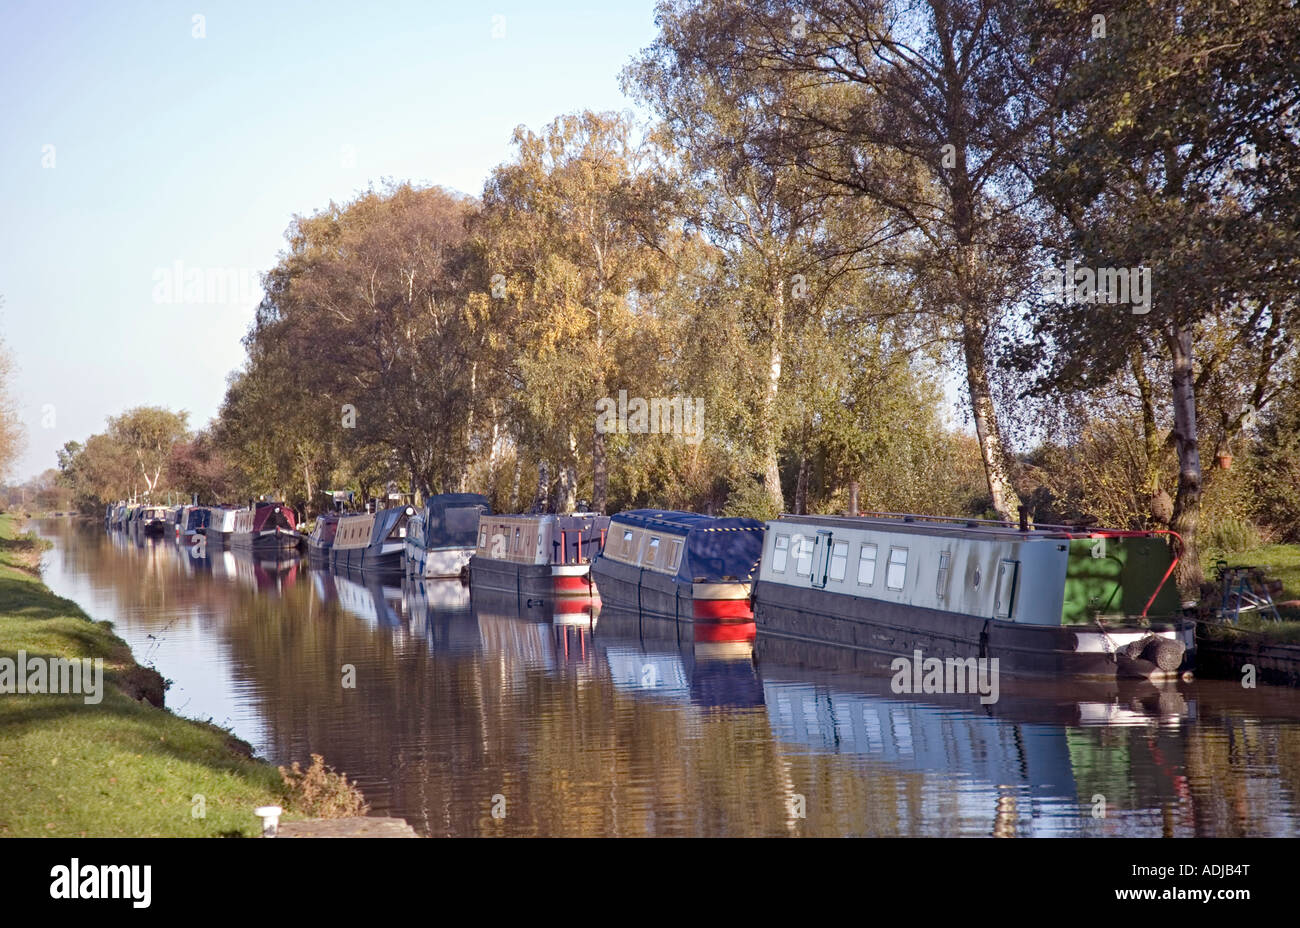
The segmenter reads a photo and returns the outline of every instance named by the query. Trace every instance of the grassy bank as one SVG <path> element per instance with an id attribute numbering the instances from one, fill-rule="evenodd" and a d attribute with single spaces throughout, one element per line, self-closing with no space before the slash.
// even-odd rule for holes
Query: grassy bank
<path id="1" fill-rule="evenodd" d="M 1274 599 L 1279 602 L 1300 600 L 1300 545 L 1273 544 L 1263 546 L 1232 555 L 1226 555 L 1208 550 L 1201 561 L 1208 577 L 1212 578 L 1216 560 L 1221 559 L 1231 566 L 1251 566 L 1264 568 L 1268 577 L 1282 581 L 1283 593 Z M 1284 621 L 1279 623 L 1255 613 L 1243 614 L 1237 628 L 1249 637 L 1262 636 L 1269 641 L 1283 643 L 1300 643 L 1300 607 L 1280 607 L 1278 611 Z M 1209 629 L 1210 634 L 1230 640 L 1234 634 L 1233 628 L 1216 626 Z"/>
<path id="2" fill-rule="evenodd" d="M 131 697 L 159 690 L 160 677 L 136 664 L 127 645 L 113 633 L 110 622 L 93 622 L 75 603 L 52 594 L 41 581 L 38 568 L 42 543 L 33 535 L 21 535 L 14 516 L 0 514 L 0 653 L 11 657 L 21 648 L 31 657 L 102 658 L 104 663 L 103 699 L 98 705 L 87 705 L 82 696 L 0 694 L 0 836 L 255 836 L 261 827 L 251 810 L 260 805 L 285 803 L 284 788 L 276 768 L 240 753 L 248 748 L 221 728 L 181 718 Z M 202 796 L 203 817 L 195 817 L 196 796 Z"/>

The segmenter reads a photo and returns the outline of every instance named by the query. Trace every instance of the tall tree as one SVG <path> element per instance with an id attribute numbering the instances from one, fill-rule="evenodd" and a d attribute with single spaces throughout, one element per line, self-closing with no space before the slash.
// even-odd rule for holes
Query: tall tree
<path id="1" fill-rule="evenodd" d="M 1069 75 L 1038 190 L 1069 221 L 1070 234 L 1057 250 L 1088 268 L 1149 269 L 1150 303 L 1140 308 L 1098 306 L 1088 299 L 1069 301 L 1036 316 L 1036 348 L 1050 352 L 1045 385 L 1101 383 L 1151 347 L 1163 353 L 1169 369 L 1172 434 L 1179 470 L 1171 524 L 1187 543 L 1177 577 L 1184 590 L 1195 590 L 1202 576 L 1196 542 L 1203 487 L 1199 390 L 1214 378 L 1220 354 L 1198 357 L 1198 343 L 1253 346 L 1251 395 L 1258 405 L 1270 396 L 1268 381 L 1284 336 L 1294 324 L 1295 284 L 1300 278 L 1300 234 L 1294 172 L 1300 152 L 1295 120 L 1300 101 L 1297 59 L 1300 48 L 1300 9 L 1263 1 L 1222 4 L 1211 0 L 1161 0 L 1142 5 L 1050 3 L 1039 6 L 1033 27 L 1043 43 L 1079 44 L 1081 35 L 1091 39 Z M 1207 326 L 1232 330 L 1227 340 L 1206 338 Z M 1229 420 L 1246 416 L 1244 405 L 1227 411 Z"/>
<path id="2" fill-rule="evenodd" d="M 163 407 L 140 406 L 108 419 L 108 436 L 123 449 L 133 462 L 133 475 L 139 479 L 146 497 L 156 499 L 165 486 L 162 482 L 173 445 L 188 437 L 188 412 L 182 411 L 176 412 Z"/>
<path id="3" fill-rule="evenodd" d="M 933 331 L 945 338 L 962 368 L 994 508 L 1006 519 L 1014 516 L 1019 499 L 1011 483 L 992 382 L 991 354 L 1003 315 L 1024 287 L 1024 265 L 1017 258 L 1030 244 L 1020 211 L 1024 186 L 1017 162 L 1022 145 L 1042 119 L 1043 105 L 1024 89 L 1016 69 L 1026 43 L 1012 4 L 996 0 L 811 0 L 796 9 L 778 1 L 678 0 L 660 6 L 660 19 L 692 21 L 691 33 L 705 38 L 704 52 L 726 85 L 765 74 L 805 90 L 768 101 L 783 114 L 765 157 L 797 168 L 838 195 L 842 211 L 882 208 L 891 221 L 866 226 L 869 235 L 853 244 L 862 257 L 913 281 L 915 306 Z"/>
<path id="4" fill-rule="evenodd" d="M 659 288 L 665 268 L 655 244 L 662 215 L 662 190 L 647 147 L 638 140 L 628 119 L 617 115 L 585 112 L 559 117 L 537 134 L 521 127 L 514 132 L 515 158 L 495 170 L 483 193 L 483 230 L 492 298 L 507 302 L 511 366 L 522 407 L 539 423 L 550 423 L 549 454 L 560 463 L 561 508 L 571 508 L 577 495 L 580 436 L 589 436 L 592 452 L 592 507 L 603 512 L 608 498 L 606 439 L 596 415 L 596 401 L 608 396 L 617 382 L 618 360 L 634 352 L 641 317 L 636 308 L 638 294 Z"/>

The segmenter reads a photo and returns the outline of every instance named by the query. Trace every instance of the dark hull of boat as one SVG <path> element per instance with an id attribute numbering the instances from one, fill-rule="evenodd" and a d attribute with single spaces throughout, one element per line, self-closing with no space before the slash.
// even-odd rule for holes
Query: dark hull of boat
<path id="1" fill-rule="evenodd" d="M 522 564 L 474 555 L 470 561 L 470 577 L 471 589 L 508 593 L 539 598 L 549 598 L 555 596 L 555 588 L 550 564 Z"/>
<path id="2" fill-rule="evenodd" d="M 312 543 L 309 539 L 306 545 L 307 554 L 310 562 L 313 566 L 326 566 L 330 565 L 332 545 L 317 545 Z"/>
<path id="3" fill-rule="evenodd" d="M 298 551 L 301 541 L 300 536 L 294 532 L 268 532 L 255 535 L 248 533 L 233 533 L 230 537 L 230 547 L 234 550 L 246 552 L 250 551 L 256 554 L 266 554 L 289 553 Z"/>
<path id="4" fill-rule="evenodd" d="M 232 533 L 205 529 L 204 531 L 208 547 L 218 549 L 226 549 L 231 547 Z"/>
<path id="5" fill-rule="evenodd" d="M 144 524 L 141 529 L 145 535 L 152 537 L 160 537 L 165 534 L 166 524 L 161 521 L 155 520 Z"/>
<path id="6" fill-rule="evenodd" d="M 375 547 L 346 549 L 340 550 L 332 546 L 329 557 L 331 567 L 337 570 L 358 570 L 367 572 L 400 575 L 404 573 L 404 551 L 400 548 L 394 551 L 384 552 Z"/>
<path id="7" fill-rule="evenodd" d="M 859 598 L 759 581 L 754 598 L 754 616 L 759 637 L 770 636 L 796 640 L 811 646 L 855 650 L 888 658 L 911 657 L 919 650 L 925 658 L 997 658 L 1000 673 L 1028 676 L 1085 676 L 1109 678 L 1125 675 L 1128 668 L 1096 626 L 1043 626 L 1009 622 Z M 1180 622 L 1149 628 L 1107 626 L 1110 634 L 1139 636 L 1150 631 L 1171 631 L 1189 647 L 1177 674 L 1194 667 L 1194 623 Z"/>
<path id="8" fill-rule="evenodd" d="M 693 613 L 692 588 L 690 584 L 678 584 L 672 577 L 599 556 L 592 565 L 592 579 L 598 590 L 603 604 L 608 607 L 673 618 L 692 619 Z"/>

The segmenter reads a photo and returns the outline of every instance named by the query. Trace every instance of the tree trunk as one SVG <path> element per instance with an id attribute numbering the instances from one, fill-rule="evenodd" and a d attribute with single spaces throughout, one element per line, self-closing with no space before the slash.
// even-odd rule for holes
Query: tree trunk
<path id="1" fill-rule="evenodd" d="M 796 487 L 794 509 L 795 514 L 804 515 L 807 511 L 808 465 L 807 453 L 801 451 Z"/>
<path id="2" fill-rule="evenodd" d="M 498 469 L 500 462 L 499 443 L 500 435 L 499 421 L 493 411 L 487 467 L 487 495 L 494 495 L 497 487 Z"/>
<path id="3" fill-rule="evenodd" d="M 1183 553 L 1175 574 L 1180 590 L 1189 595 L 1197 594 L 1203 578 L 1197 547 L 1197 537 L 1202 489 L 1202 470 L 1199 456 L 1194 377 L 1193 335 L 1189 327 L 1177 325 L 1167 337 L 1172 363 L 1172 389 L 1174 408 L 1173 434 L 1179 465 L 1179 476 L 1171 527 L 1183 539 Z"/>
<path id="4" fill-rule="evenodd" d="M 604 514 L 607 506 L 608 480 L 605 441 L 603 431 L 593 428 L 593 496 L 591 504 L 591 510 L 597 513 Z"/>
<path id="5" fill-rule="evenodd" d="M 575 435 L 570 431 L 568 439 L 569 449 L 563 466 L 560 471 L 556 489 L 555 508 L 556 512 L 572 512 L 576 508 L 577 472 L 576 462 L 577 454 L 577 443 Z"/>
<path id="6" fill-rule="evenodd" d="M 471 453 L 471 448 L 475 423 L 475 408 L 477 400 L 477 360 L 470 364 L 470 378 L 469 393 L 463 435 L 461 443 L 461 464 L 457 478 L 457 487 L 456 492 L 464 492 L 469 483 L 469 474 L 474 462 Z"/>
<path id="7" fill-rule="evenodd" d="M 1018 508 L 1021 502 L 1008 474 L 1005 451 L 1001 437 L 990 387 L 983 324 L 964 323 L 963 346 L 968 376 L 968 388 L 978 441 L 994 509 L 1002 520 L 1014 522 L 1018 517 Z"/>
<path id="8" fill-rule="evenodd" d="M 540 461 L 538 465 L 538 481 L 535 495 L 530 511 L 536 513 L 546 512 L 546 508 L 549 488 L 549 470 L 546 461 Z"/>
<path id="9" fill-rule="evenodd" d="M 776 415 L 783 358 L 782 347 L 784 315 L 784 281 L 778 278 L 772 288 L 772 296 L 775 305 L 773 310 L 768 379 L 763 409 L 763 415 L 759 424 L 761 430 L 763 446 L 763 486 L 777 514 L 784 510 L 784 499 L 781 484 L 778 457 L 778 430 L 774 421 Z"/>
<path id="10" fill-rule="evenodd" d="M 1145 491 L 1150 494 L 1156 494 L 1160 489 L 1160 460 L 1163 447 L 1155 417 L 1155 403 L 1153 386 L 1146 374 L 1143 359 L 1143 347 L 1135 345 L 1131 350 L 1130 364 L 1139 392 L 1143 425 L 1143 434 L 1146 459 L 1145 474 L 1146 484 Z"/>
<path id="11" fill-rule="evenodd" d="M 508 508 L 512 512 L 518 512 L 522 505 L 520 494 L 522 474 L 522 451 L 516 445 Z"/>

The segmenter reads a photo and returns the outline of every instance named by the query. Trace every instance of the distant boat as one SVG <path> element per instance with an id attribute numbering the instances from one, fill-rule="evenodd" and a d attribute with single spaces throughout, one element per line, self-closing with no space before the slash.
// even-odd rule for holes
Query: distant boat
<path id="1" fill-rule="evenodd" d="M 592 513 L 481 515 L 476 547 L 470 562 L 471 585 L 475 588 L 543 597 L 558 596 L 596 596 L 590 573 L 591 560 L 600 550 L 610 521 L 608 516 Z"/>
<path id="2" fill-rule="evenodd" d="M 239 511 L 236 507 L 222 505 L 209 507 L 209 519 L 205 531 L 208 548 L 229 548 L 234 530 L 236 516 Z"/>
<path id="3" fill-rule="evenodd" d="M 204 536 L 210 517 L 210 511 L 208 507 L 200 506 L 188 506 L 183 509 L 182 519 L 179 529 L 179 542 L 184 545 L 191 546 Z"/>
<path id="4" fill-rule="evenodd" d="M 330 552 L 334 542 L 340 519 L 340 514 L 330 512 L 320 515 L 317 519 L 314 527 L 307 539 L 307 550 L 310 561 L 315 565 L 328 566 L 330 558 Z"/>
<path id="5" fill-rule="evenodd" d="M 611 520 L 607 542 L 591 567 L 593 579 L 599 589 L 604 605 L 681 619 L 717 621 L 754 621 L 749 599 L 763 549 L 764 523 L 749 518 L 724 518 L 671 510 L 635 510 L 616 514 Z"/>
<path id="6" fill-rule="evenodd" d="M 283 502 L 257 501 L 253 507 L 236 511 L 229 544 L 233 550 L 251 551 L 257 554 L 268 554 L 296 551 L 301 543 L 301 535 L 297 532 L 294 511 Z"/>
<path id="7" fill-rule="evenodd" d="M 142 509 L 137 518 L 138 527 L 145 535 L 160 537 L 164 535 L 171 515 L 170 511 L 166 507 L 156 506 L 149 506 Z"/>
<path id="8" fill-rule="evenodd" d="M 414 578 L 429 579 L 459 577 L 465 572 L 476 545 L 480 516 L 491 511 L 490 503 L 484 495 L 470 493 L 432 495 L 419 512 L 412 516 L 408 525 L 405 544 L 406 573 Z"/>
<path id="9" fill-rule="evenodd" d="M 356 569 L 375 572 L 401 574 L 404 568 L 405 546 L 408 522 L 415 512 L 412 506 L 400 506 L 368 512 L 341 515 L 330 551 L 330 565 L 337 569 Z"/>

